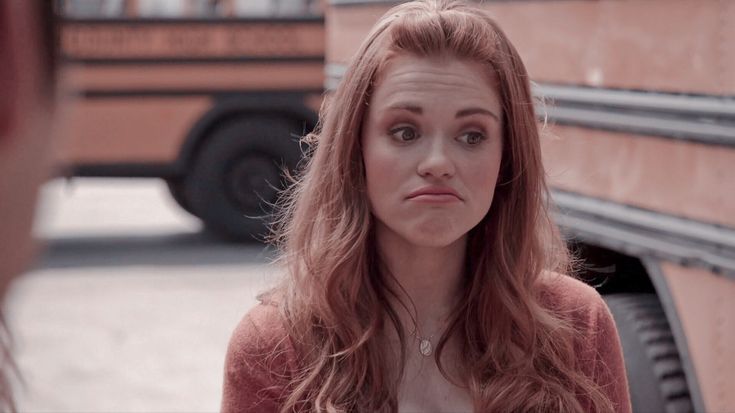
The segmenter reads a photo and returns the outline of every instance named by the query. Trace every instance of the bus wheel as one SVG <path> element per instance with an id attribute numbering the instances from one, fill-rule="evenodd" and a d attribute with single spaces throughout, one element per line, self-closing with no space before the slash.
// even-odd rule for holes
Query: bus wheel
<path id="1" fill-rule="evenodd" d="M 653 294 L 612 294 L 604 296 L 616 322 L 624 353 L 628 380 L 631 393 L 632 411 L 639 412 L 687 413 L 694 411 L 681 362 L 668 321 L 657 296 Z"/>
<path id="2" fill-rule="evenodd" d="M 279 117 L 257 117 L 232 120 L 220 126 L 205 140 L 185 181 L 184 190 L 184 202 L 190 206 L 193 213 L 203 220 L 208 229 L 231 240 L 262 240 L 267 231 L 267 226 L 280 190 L 285 184 L 282 174 L 285 168 L 294 168 L 298 162 L 301 154 L 299 144 L 292 136 L 295 130 L 295 123 Z"/>
<path id="3" fill-rule="evenodd" d="M 184 185 L 185 181 L 180 178 L 168 178 L 164 180 L 168 186 L 169 192 L 176 203 L 183 209 L 187 212 L 193 215 L 196 215 L 191 208 L 186 199 L 184 192 Z"/>

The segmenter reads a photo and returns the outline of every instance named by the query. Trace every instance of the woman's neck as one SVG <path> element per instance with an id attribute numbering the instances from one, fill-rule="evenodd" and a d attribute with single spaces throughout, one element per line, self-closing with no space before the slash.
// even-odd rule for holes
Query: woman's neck
<path id="1" fill-rule="evenodd" d="M 400 303 L 396 305 L 404 325 L 410 332 L 413 328 L 413 317 L 422 335 L 429 336 L 441 329 L 446 317 L 455 305 L 463 282 L 466 248 L 466 235 L 449 245 L 440 247 L 415 246 L 386 227 L 378 227 L 376 231 L 376 240 L 379 253 L 384 264 L 401 286 L 395 290 L 412 313 L 415 305 L 415 314 L 406 313 Z"/>

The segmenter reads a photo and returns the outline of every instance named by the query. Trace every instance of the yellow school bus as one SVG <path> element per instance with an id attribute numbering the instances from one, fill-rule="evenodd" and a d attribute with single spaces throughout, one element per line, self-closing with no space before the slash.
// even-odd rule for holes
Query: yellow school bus
<path id="1" fill-rule="evenodd" d="M 283 184 L 282 170 L 294 168 L 302 156 L 298 138 L 315 126 L 324 86 L 324 18 L 317 1 L 290 0 L 291 8 L 268 8 L 264 1 L 239 2 L 181 1 L 179 11 L 156 9 L 144 1 L 66 0 L 58 4 L 62 15 L 61 46 L 65 68 L 65 80 L 75 99 L 59 160 L 64 175 L 76 176 L 165 178 L 176 201 L 219 234 L 238 240 L 263 235 L 265 216 Z"/>
<path id="2" fill-rule="evenodd" d="M 558 212 L 557 221 L 586 265 L 581 277 L 596 286 L 604 296 L 616 320 L 623 345 L 634 412 L 735 412 L 735 173 L 735 1 L 697 0 L 597 1 L 577 0 L 486 0 L 481 3 L 498 21 L 522 55 L 534 83 L 535 94 L 547 102 L 538 106 L 538 115 L 548 120 L 543 139 L 544 160 Z M 352 54 L 378 18 L 396 1 L 330 0 L 327 10 L 327 85 L 334 88 Z"/>

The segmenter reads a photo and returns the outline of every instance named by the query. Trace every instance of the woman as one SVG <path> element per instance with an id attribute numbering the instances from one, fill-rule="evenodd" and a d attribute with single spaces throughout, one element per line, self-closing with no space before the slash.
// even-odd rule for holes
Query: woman
<path id="1" fill-rule="evenodd" d="M 612 317 L 597 292 L 578 281 L 550 270 L 567 271 L 567 252 L 549 218 L 538 132 L 527 75 L 519 56 L 497 25 L 478 8 L 461 2 L 430 0 L 401 4 L 385 14 L 358 50 L 311 140 L 314 148 L 304 172 L 289 194 L 278 242 L 289 274 L 281 286 L 261 297 L 262 303 L 249 312 L 234 332 L 227 355 L 222 411 L 226 411 L 443 412 L 628 412 L 630 406 L 621 351 Z"/>

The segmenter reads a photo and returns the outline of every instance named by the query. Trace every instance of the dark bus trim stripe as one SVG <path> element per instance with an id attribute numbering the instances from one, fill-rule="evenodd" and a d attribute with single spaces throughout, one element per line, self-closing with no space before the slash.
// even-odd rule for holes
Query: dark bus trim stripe
<path id="1" fill-rule="evenodd" d="M 311 89 L 284 89 L 262 90 L 245 89 L 241 90 L 235 89 L 165 89 L 151 90 L 147 89 L 135 90 L 84 90 L 73 93 L 72 96 L 89 99 L 130 98 L 163 97 L 204 96 L 209 96 L 222 97 L 247 95 L 252 96 L 288 96 L 297 95 L 320 94 L 325 91 L 320 88 L 315 88 Z"/>
<path id="2" fill-rule="evenodd" d="M 556 216 L 557 222 L 563 231 L 586 243 L 616 250 L 632 256 L 666 260 L 685 266 L 698 266 L 735 281 L 735 228 L 726 227 L 618 203 L 570 192 L 553 189 L 552 197 L 559 210 Z"/>
<path id="3" fill-rule="evenodd" d="M 695 143 L 735 148 L 735 125 L 725 125 L 713 124 L 704 119 L 679 119 L 665 116 L 655 117 L 645 114 L 617 113 L 613 111 L 597 110 L 589 110 L 577 108 L 569 108 L 559 105 L 552 107 L 540 108 L 536 111 L 541 118 L 546 113 L 551 123 L 630 134 L 651 136 L 681 140 Z"/>
<path id="4" fill-rule="evenodd" d="M 66 55 L 61 59 L 64 64 L 95 66 L 130 65 L 152 65 L 207 64 L 238 63 L 297 63 L 301 62 L 314 63 L 320 63 L 324 62 L 324 55 L 302 56 L 274 56 L 270 55 L 262 56 L 242 56 L 220 57 L 205 57 L 195 58 L 189 57 L 179 58 L 175 57 L 159 58 L 85 58 Z"/>
<path id="5" fill-rule="evenodd" d="M 536 97 L 550 104 L 537 104 L 537 112 L 540 117 L 547 115 L 552 122 L 559 124 L 643 135 L 657 136 L 713 145 L 735 147 L 735 97 L 710 95 L 692 95 L 665 93 L 652 91 L 642 91 L 596 88 L 581 86 L 543 84 L 534 86 L 533 90 Z"/>
<path id="6" fill-rule="evenodd" d="M 582 106 L 619 107 L 634 110 L 668 113 L 672 114 L 676 113 L 688 116 L 703 116 L 719 118 L 735 118 L 735 96 L 727 96 L 700 94 L 679 94 L 658 92 L 650 90 L 611 89 L 565 84 L 547 84 L 533 85 L 534 93 L 552 99 L 556 102 L 568 102 Z"/>
<path id="7" fill-rule="evenodd" d="M 65 168 L 57 172 L 61 176 L 90 177 L 135 178 L 172 178 L 181 175 L 176 163 L 105 163 L 103 164 L 86 164 Z"/>

